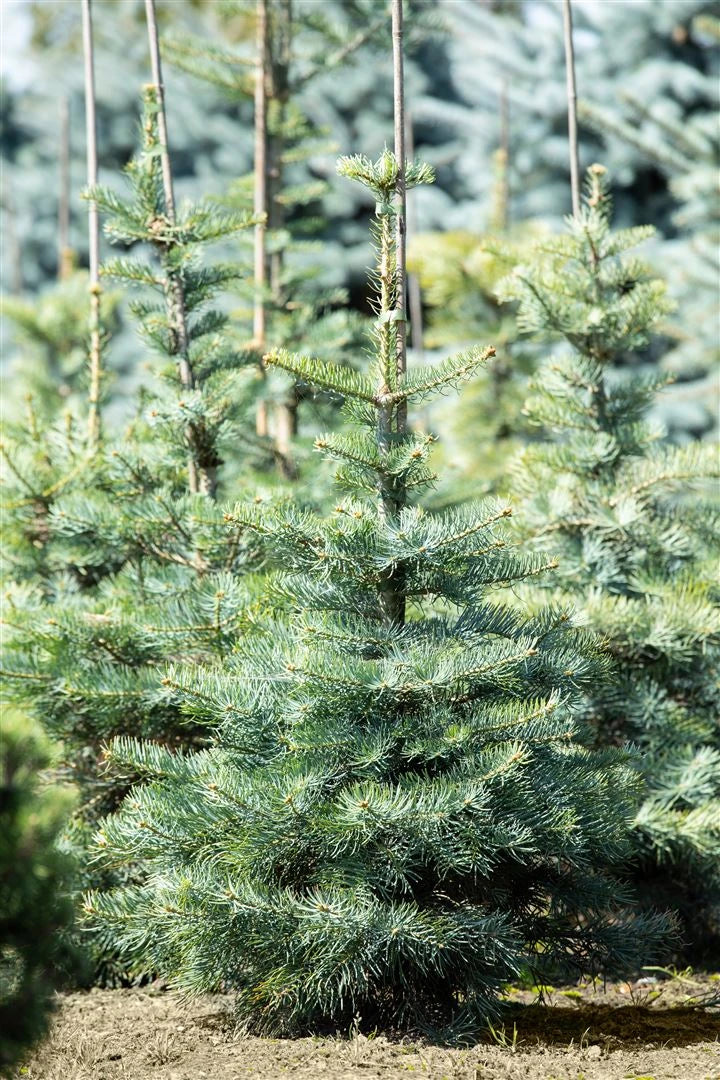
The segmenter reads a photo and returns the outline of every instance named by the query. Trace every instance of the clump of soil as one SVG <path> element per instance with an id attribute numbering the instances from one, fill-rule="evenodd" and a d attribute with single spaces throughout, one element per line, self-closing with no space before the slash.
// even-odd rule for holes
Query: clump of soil
<path id="1" fill-rule="evenodd" d="M 51 1037 L 17 1074 L 35 1080 L 236 1080 L 243 1077 L 276 1078 L 286 1076 L 327 1080 L 387 1080 L 415 1075 L 441 1080 L 720 1080 L 720 975 L 658 972 L 631 984 L 581 984 L 575 987 L 508 990 L 508 1011 L 503 1024 L 488 1030 L 485 1040 L 468 1049 L 450 1049 L 408 1039 L 396 1040 L 355 1032 L 330 1038 L 269 1039 L 244 1035 L 233 1027 L 230 998 L 215 997 L 187 1003 L 176 994 L 157 987 L 116 990 L 100 990 L 62 995 Z"/>

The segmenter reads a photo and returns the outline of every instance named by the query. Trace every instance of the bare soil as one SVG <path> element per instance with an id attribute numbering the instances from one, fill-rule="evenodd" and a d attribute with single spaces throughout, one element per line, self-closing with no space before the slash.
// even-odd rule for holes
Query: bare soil
<path id="1" fill-rule="evenodd" d="M 35 1080 L 227 1080 L 249 1077 L 273 1078 L 287 1076 L 325 1080 L 386 1080 L 414 1075 L 441 1080 L 720 1080 L 720 975 L 700 975 L 690 972 L 651 972 L 635 983 L 583 984 L 573 987 L 508 991 L 509 1011 L 502 1026 L 489 1030 L 484 1041 L 468 1049 L 450 1049 L 412 1040 L 351 1032 L 335 1036 L 277 1040 L 248 1036 L 234 1028 L 230 998 L 215 997 L 189 1003 L 159 986 L 121 990 L 93 990 L 62 995 L 51 1036 L 17 1074 Z"/>

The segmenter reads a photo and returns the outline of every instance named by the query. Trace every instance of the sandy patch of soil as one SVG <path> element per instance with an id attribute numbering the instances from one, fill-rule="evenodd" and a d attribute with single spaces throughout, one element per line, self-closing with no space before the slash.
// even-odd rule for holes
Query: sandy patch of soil
<path id="1" fill-rule="evenodd" d="M 449 1049 L 407 1039 L 395 1040 L 355 1032 L 344 1036 L 274 1040 L 238 1034 L 233 1025 L 229 999 L 217 997 L 187 1004 L 175 994 L 155 986 L 124 990 L 94 990 L 62 996 L 51 1037 L 17 1074 L 32 1080 L 229 1080 L 248 1077 L 272 1078 L 291 1076 L 309 1080 L 387 1080 L 415 1076 L 443 1080 L 720 1080 L 720 975 L 697 975 L 689 972 L 667 977 L 661 972 L 633 984 L 583 985 L 572 988 L 509 992 L 511 1007 L 503 1025 L 470 1049 Z"/>

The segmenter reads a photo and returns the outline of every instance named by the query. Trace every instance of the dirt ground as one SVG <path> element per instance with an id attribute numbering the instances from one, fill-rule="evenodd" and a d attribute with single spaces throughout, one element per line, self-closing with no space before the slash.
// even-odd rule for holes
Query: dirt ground
<path id="1" fill-rule="evenodd" d="M 512 1005 L 503 1025 L 488 1032 L 486 1040 L 468 1049 L 449 1049 L 407 1039 L 397 1040 L 352 1032 L 343 1036 L 277 1040 L 247 1036 L 234 1030 L 229 999 L 216 997 L 188 1004 L 158 986 L 124 990 L 94 990 L 62 996 L 51 1037 L 16 1075 L 38 1080 L 223 1080 L 248 1077 L 273 1078 L 287 1076 L 325 1080 L 386 1080 L 414 1075 L 441 1080 L 720 1080 L 720 976 L 658 971 L 638 981 L 607 986 L 587 984 L 572 988 L 508 992 Z"/>

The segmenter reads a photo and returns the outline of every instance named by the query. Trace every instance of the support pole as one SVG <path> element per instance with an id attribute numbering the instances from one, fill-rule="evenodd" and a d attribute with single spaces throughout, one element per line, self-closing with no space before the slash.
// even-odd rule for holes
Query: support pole
<path id="1" fill-rule="evenodd" d="M 398 382 L 404 377 L 407 367 L 406 278 L 406 188 L 405 184 L 406 140 L 403 51 L 403 0 L 392 0 L 393 83 L 394 117 L 394 152 L 398 168 L 395 205 L 396 213 L 396 250 L 395 299 L 397 314 L 397 338 L 396 353 Z M 403 435 L 407 428 L 407 405 L 404 401 L 397 406 L 397 433 Z"/>
<path id="2" fill-rule="evenodd" d="M 67 97 L 62 97 L 60 104 L 59 167 L 58 237 L 57 272 L 58 280 L 65 280 L 72 271 L 72 254 L 69 240 L 70 218 L 70 130 L 69 101 Z"/>
<path id="3" fill-rule="evenodd" d="M 577 100 L 571 0 L 563 0 L 564 47 L 565 51 L 568 112 L 568 127 L 572 207 L 573 216 L 577 218 L 580 214 L 580 190 L 579 157 L 577 127 Z"/>
<path id="4" fill-rule="evenodd" d="M 89 322 L 90 341 L 89 348 L 89 378 L 88 443 L 90 450 L 95 450 L 99 444 L 101 435 L 100 398 L 102 358 L 101 324 L 100 319 L 101 288 L 99 281 L 99 220 L 97 204 L 93 197 L 88 202 L 89 276 L 90 311 Z M 86 136 L 87 184 L 89 189 L 94 189 L 98 182 L 97 134 L 93 35 L 91 0 L 82 0 Z"/>
<path id="5" fill-rule="evenodd" d="M 254 214 L 265 217 L 255 225 L 254 246 L 254 283 L 253 342 L 261 357 L 265 350 L 266 338 L 266 318 L 265 295 L 267 284 L 267 266 L 266 235 L 268 210 L 267 115 L 268 18 L 268 17 L 267 0 L 256 0 L 256 60 L 254 104 Z M 269 434 L 267 402 L 259 399 L 256 408 L 256 433 L 264 438 Z"/>

